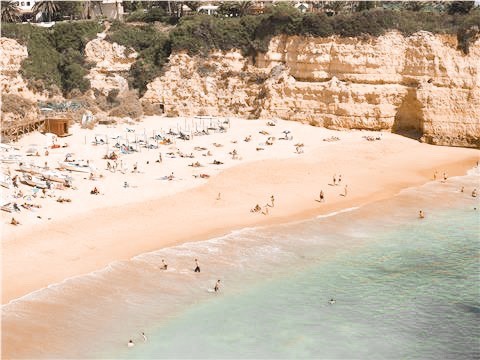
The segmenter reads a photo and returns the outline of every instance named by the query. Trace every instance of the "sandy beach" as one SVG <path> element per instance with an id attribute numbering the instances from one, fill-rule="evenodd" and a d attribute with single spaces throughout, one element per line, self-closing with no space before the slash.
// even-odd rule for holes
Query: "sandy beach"
<path id="1" fill-rule="evenodd" d="M 81 129 L 76 125 L 71 130 L 73 135 L 58 140 L 58 144 L 69 143 L 67 148 L 48 149 L 49 155 L 45 156 L 46 136 L 38 133 L 27 135 L 16 145 L 21 153 L 34 144 L 40 145 L 39 156 L 29 157 L 39 166 L 55 167 L 69 152 L 75 160 L 87 160 L 99 170 L 92 181 L 88 173 L 71 173 L 74 187 L 63 190 L 47 190 L 44 199 L 39 191 L 34 198 L 31 186 L 19 185 L 24 194 L 32 196 L 27 200 L 42 207 L 12 213 L 2 212 L 2 304 L 67 278 L 100 269 L 116 260 L 129 259 L 136 255 L 183 242 L 207 239 L 240 228 L 293 221 L 360 205 L 393 196 L 402 189 L 432 181 L 434 172 L 438 171 L 437 180 L 442 180 L 444 171 L 448 177 L 465 174 L 478 161 L 478 150 L 427 145 L 395 134 L 360 131 L 339 132 L 280 120 L 273 126 L 267 126 L 267 121 L 231 119 L 226 132 L 216 132 L 186 140 L 173 136 L 173 143 L 149 149 L 140 147 L 138 140 L 154 137 L 158 133 L 185 131 L 192 133 L 202 120 L 149 117 L 138 123 L 109 126 L 97 125 L 94 130 Z M 114 146 L 116 136 L 127 138 L 135 152 L 122 155 Z M 116 172 L 107 170 L 107 160 L 101 158 L 116 149 L 119 155 Z M 17 165 L 9 164 L 11 175 L 19 174 Z M 2 199 L 7 199 L 13 190 L 2 189 Z M 17 226 L 9 225 L 12 216 L 21 223 Z M 320 190 L 325 193 L 325 202 L 318 202 Z M 333 177 L 342 178 L 340 185 L 333 185 Z M 56 201 L 59 196 L 72 200 L 62 203 Z M 262 210 L 256 213 L 249 211 L 258 204 Z M 104 144 L 91 144 L 96 139 L 104 139 Z M 100 195 L 89 194 L 95 186 Z M 378 140 L 368 141 L 366 135 Z M 275 198 L 274 207 L 271 203 L 272 194 Z M 157 162 L 161 153 L 163 162 Z M 201 166 L 192 166 L 198 161 Z"/>

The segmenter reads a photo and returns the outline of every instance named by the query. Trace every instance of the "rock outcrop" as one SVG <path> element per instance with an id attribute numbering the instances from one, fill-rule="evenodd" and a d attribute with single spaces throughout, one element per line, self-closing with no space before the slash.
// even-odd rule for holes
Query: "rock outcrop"
<path id="1" fill-rule="evenodd" d="M 22 61 L 28 57 L 27 47 L 20 44 L 15 40 L 8 38 L 0 37 L 0 47 L 1 51 L 0 62 L 0 90 L 3 95 L 15 95 L 23 97 L 29 101 L 44 100 L 48 98 L 48 94 L 46 92 L 40 93 L 32 91 L 25 80 L 24 80 L 19 71 L 20 70 Z"/>
<path id="2" fill-rule="evenodd" d="M 6 128 L 15 123 L 34 121 L 38 116 L 39 112 L 35 102 L 38 100 L 44 100 L 48 98 L 47 92 L 41 93 L 37 93 L 29 89 L 27 82 L 22 77 L 19 72 L 22 61 L 28 57 L 28 49 L 12 39 L 0 37 L 0 47 L 2 56 L 0 56 L 0 77 L 1 105 L 1 127 Z"/>
<path id="3" fill-rule="evenodd" d="M 109 43 L 100 36 L 86 44 L 85 51 L 86 60 L 90 62 L 95 63 L 95 67 L 92 68 L 87 76 L 90 81 L 92 89 L 96 89 L 106 96 L 113 89 L 118 89 L 120 96 L 128 91 L 128 83 L 126 79 L 126 75 L 130 68 L 137 58 L 137 53 L 134 51 L 116 43 Z M 103 33 L 98 35 L 104 35 Z"/>
<path id="4" fill-rule="evenodd" d="M 414 136 L 433 144 L 480 147 L 480 39 L 470 46 L 470 53 L 466 55 L 456 49 L 456 38 L 436 35 L 423 31 L 407 37 L 393 31 L 377 38 L 364 39 L 331 37 L 323 38 L 281 36 L 273 38 L 266 53 L 257 55 L 254 60 L 242 57 L 238 51 L 212 53 L 208 58 L 191 57 L 183 53 L 172 54 L 164 75 L 151 82 L 143 98 L 144 102 L 161 104 L 169 115 L 192 115 L 201 114 L 290 119 L 338 129 L 356 129 L 389 130 Z"/>

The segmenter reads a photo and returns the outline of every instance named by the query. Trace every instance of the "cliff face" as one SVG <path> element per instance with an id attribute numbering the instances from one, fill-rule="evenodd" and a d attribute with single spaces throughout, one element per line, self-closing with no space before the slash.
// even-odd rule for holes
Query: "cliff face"
<path id="1" fill-rule="evenodd" d="M 85 49 L 86 60 L 95 63 L 95 67 L 92 68 L 87 76 L 90 81 L 92 88 L 98 90 L 106 96 L 113 89 L 118 89 L 120 95 L 128 91 L 128 83 L 125 77 L 131 66 L 135 61 L 137 56 L 136 52 L 128 50 L 123 46 L 116 43 L 109 43 L 100 37 L 87 43 Z M 103 33 L 99 35 L 105 35 Z"/>
<path id="2" fill-rule="evenodd" d="M 0 87 L 2 95 L 11 95 L 20 96 L 30 101 L 43 100 L 49 97 L 47 93 L 36 93 L 29 89 L 26 82 L 19 73 L 22 61 L 28 57 L 28 53 L 27 48 L 16 41 L 9 38 L 0 37 L 0 47 L 1 51 L 0 62 Z"/>
<path id="3" fill-rule="evenodd" d="M 435 144 L 480 147 L 480 40 L 471 45 L 469 56 L 456 50 L 456 39 L 423 32 L 408 37 L 392 32 L 380 37 L 364 40 L 349 38 L 313 38 L 280 36 L 271 40 L 267 53 L 256 56 L 255 63 L 242 57 L 238 52 L 213 53 L 207 60 L 182 54 L 173 54 L 164 75 L 150 83 L 142 101 L 163 104 L 167 114 L 192 115 L 200 114 L 229 115 L 269 118 L 275 117 L 312 123 L 331 128 L 390 130 L 418 137 L 427 142 Z"/>
<path id="4" fill-rule="evenodd" d="M 0 38 L 0 47 L 2 56 L 0 56 L 0 89 L 2 97 L 1 116 L 2 126 L 7 126 L 11 123 L 22 121 L 27 121 L 34 120 L 38 115 L 38 110 L 35 104 L 35 100 L 43 100 L 48 97 L 46 93 L 36 93 L 29 89 L 26 82 L 19 73 L 22 61 L 28 57 L 28 52 L 26 47 L 21 45 L 16 41 L 8 38 Z"/>

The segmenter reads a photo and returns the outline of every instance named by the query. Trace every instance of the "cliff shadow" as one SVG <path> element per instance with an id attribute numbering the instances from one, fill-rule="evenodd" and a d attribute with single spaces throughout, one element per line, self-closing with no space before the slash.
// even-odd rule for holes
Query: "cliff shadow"
<path id="1" fill-rule="evenodd" d="M 417 93 L 416 88 L 409 88 L 406 95 L 397 110 L 392 128 L 392 132 L 414 139 L 419 140 L 423 134 L 423 116 L 422 103 L 417 98 Z"/>

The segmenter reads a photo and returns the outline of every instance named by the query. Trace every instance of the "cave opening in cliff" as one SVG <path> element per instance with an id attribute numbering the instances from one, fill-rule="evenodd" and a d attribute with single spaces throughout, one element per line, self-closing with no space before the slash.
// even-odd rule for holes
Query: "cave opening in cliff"
<path id="1" fill-rule="evenodd" d="M 418 140 L 423 136 L 423 116 L 422 103 L 417 99 L 416 88 L 409 88 L 407 93 L 398 109 L 394 119 L 392 130 L 392 132 L 411 138 Z"/>

